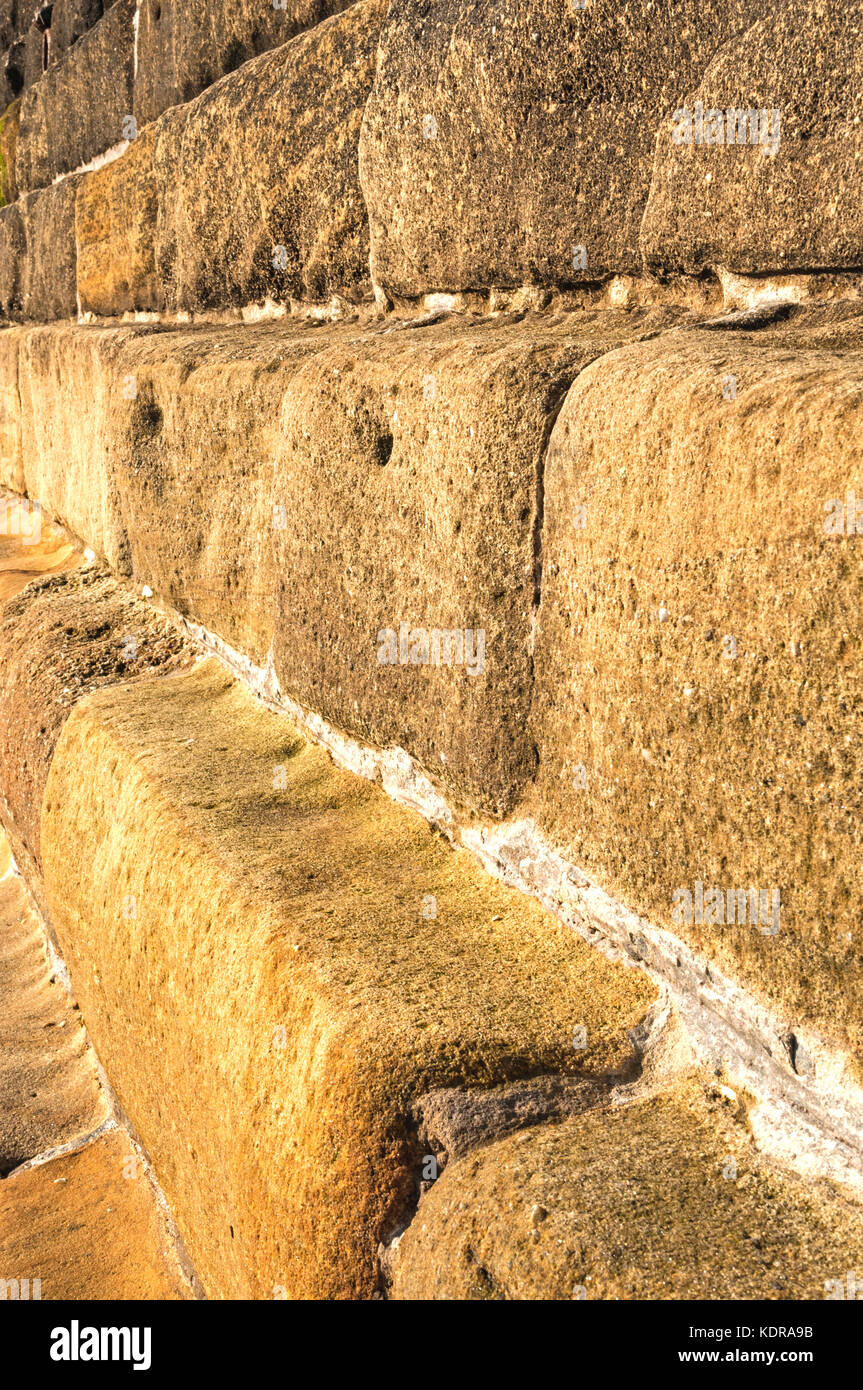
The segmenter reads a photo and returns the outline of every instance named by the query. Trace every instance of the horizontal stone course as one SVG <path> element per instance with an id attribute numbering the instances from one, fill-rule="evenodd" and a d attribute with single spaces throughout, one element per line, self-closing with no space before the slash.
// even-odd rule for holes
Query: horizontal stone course
<path id="1" fill-rule="evenodd" d="M 363 0 L 274 51 L 249 62 L 183 106 L 175 107 L 140 133 L 120 158 L 88 176 L 81 189 L 77 221 L 78 289 L 82 311 L 111 317 L 130 311 L 198 312 L 297 299 L 325 299 L 337 293 L 355 301 L 370 298 L 367 219 L 357 173 L 357 145 L 361 115 L 373 78 L 378 35 L 386 10 L 384 0 Z M 272 139 L 274 122 L 281 131 L 279 140 Z"/>
<path id="2" fill-rule="evenodd" d="M 285 510 L 285 525 L 272 531 L 278 599 L 273 652 L 274 669 L 284 690 L 335 723 L 378 745 L 398 741 L 458 797 L 493 813 L 507 809 L 535 768 L 535 752 L 526 726 L 531 684 L 531 636 L 536 597 L 543 450 L 557 409 L 568 384 L 587 363 L 622 339 L 654 331 L 670 319 L 662 314 L 587 314 L 553 321 L 448 322 L 338 342 L 303 363 L 285 391 L 272 499 Z M 442 647 L 439 666 L 433 645 L 435 632 L 459 632 L 464 654 Z"/>
<path id="3" fill-rule="evenodd" d="M 11 329 L 3 335 L 3 481 L 28 491 L 122 571 L 270 673 L 271 686 L 342 731 L 379 747 L 403 747 L 461 810 L 528 815 L 563 854 L 630 908 L 682 937 L 786 1021 L 793 1066 L 796 1029 L 813 1030 L 860 1065 L 860 999 L 854 935 L 859 908 L 855 752 L 860 705 L 857 625 L 860 573 L 854 535 L 824 532 L 833 498 L 845 510 L 853 481 L 862 335 L 855 305 L 809 305 L 676 329 L 667 314 L 620 311 L 362 329 L 274 323 L 244 327 Z M 721 891 L 728 923 L 696 915 L 696 884 Z M 64 408 L 70 386 L 88 408 L 85 422 Z"/>
<path id="4" fill-rule="evenodd" d="M 155 150 L 155 178 L 160 200 L 156 238 L 157 269 L 167 309 L 198 310 L 290 298 L 326 299 L 331 293 L 368 294 L 368 227 L 357 171 L 357 147 L 362 114 L 374 74 L 378 35 L 387 10 L 385 0 L 362 0 L 274 52 L 251 61 L 159 124 Z"/>
<path id="5" fill-rule="evenodd" d="M 27 490 L 99 553 L 262 666 L 270 655 L 284 692 L 348 732 L 373 742 L 403 746 L 459 798 L 496 812 L 509 806 L 536 765 L 528 730 L 538 491 L 543 451 L 556 409 L 577 371 L 604 351 L 677 320 L 665 311 L 613 311 L 550 321 L 446 322 L 394 332 L 285 324 L 165 330 L 37 329 L 20 336 L 21 446 Z M 389 662 L 379 634 L 402 626 L 428 638 L 428 659 L 418 663 L 399 647 Z M 452 643 L 435 666 L 430 645 L 436 630 L 485 647 L 470 660 Z M 87 407 L 86 423 L 68 414 L 69 383 Z"/>
<path id="6" fill-rule="evenodd" d="M 648 193 L 657 125 L 695 83 L 722 41 L 744 32 L 766 7 L 761 0 L 686 0 L 669 8 L 641 0 L 595 0 L 581 9 L 566 0 L 518 0 L 503 7 L 491 0 L 394 0 L 384 28 L 375 83 L 364 118 L 360 150 L 361 180 L 370 216 L 373 278 L 397 296 L 532 284 L 567 285 L 640 270 L 639 230 Z"/>

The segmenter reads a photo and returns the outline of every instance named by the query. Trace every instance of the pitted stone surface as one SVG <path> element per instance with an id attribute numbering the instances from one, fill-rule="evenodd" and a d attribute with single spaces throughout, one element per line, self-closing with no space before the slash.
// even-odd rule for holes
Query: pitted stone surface
<path id="1" fill-rule="evenodd" d="M 627 1034 L 650 1004 L 654 991 L 639 973 L 610 965 L 537 907 L 486 877 L 465 853 L 451 850 L 418 816 L 399 809 L 375 786 L 334 768 L 325 752 L 304 742 L 286 718 L 268 712 L 210 660 L 190 674 L 98 693 L 75 706 L 57 746 L 44 799 L 42 849 L 48 902 L 91 1036 L 123 1106 L 147 1147 L 204 1287 L 215 1297 L 268 1296 L 276 1284 L 291 1296 L 363 1297 L 375 1290 L 375 1251 L 412 1205 L 421 1164 L 410 1116 L 412 1103 L 426 1090 L 455 1085 L 485 1086 L 552 1071 L 587 1076 L 618 1070 L 632 1054 Z M 161 1059 L 156 1070 L 140 1067 L 141 1050 Z"/>

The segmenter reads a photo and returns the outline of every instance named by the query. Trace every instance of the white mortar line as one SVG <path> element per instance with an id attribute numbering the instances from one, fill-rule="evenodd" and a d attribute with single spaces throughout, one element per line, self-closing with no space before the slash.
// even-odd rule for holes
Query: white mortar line
<path id="1" fill-rule="evenodd" d="M 71 171 L 56 176 L 52 181 L 51 188 L 56 186 L 71 178 L 84 173 L 93 172 L 112 163 L 123 155 L 129 147 L 130 141 L 125 139 Z M 34 188 L 21 196 L 29 196 L 29 193 L 43 191 Z"/>
<path id="2" fill-rule="evenodd" d="M 457 815 L 410 754 L 401 748 L 375 749 L 347 736 L 281 692 L 270 655 L 263 669 L 204 627 L 159 604 L 205 652 L 217 658 L 271 710 L 287 714 L 312 741 L 326 747 L 338 766 L 380 784 L 393 801 L 418 813 L 467 850 L 488 871 L 527 896 L 533 897 L 610 960 L 643 969 L 662 990 L 666 988 L 702 1063 L 753 1092 L 759 1102 L 749 1114 L 761 1150 L 807 1176 L 829 1176 L 863 1196 L 863 1089 L 852 1077 L 847 1059 L 811 1030 L 793 1027 L 673 934 L 637 914 L 609 894 L 547 843 L 531 820 L 512 820 L 492 826 L 459 825 Z M 792 1066 L 787 1040 L 794 1035 L 797 1057 L 807 1059 L 803 1075 Z"/>
<path id="3" fill-rule="evenodd" d="M 79 1151 L 98 1141 L 103 1135 L 116 1131 L 119 1127 L 115 1118 L 109 1116 L 93 1130 L 72 1140 L 47 1150 L 27 1160 L 8 1172 L 4 1182 L 27 1171 L 43 1166 L 48 1163 Z"/>

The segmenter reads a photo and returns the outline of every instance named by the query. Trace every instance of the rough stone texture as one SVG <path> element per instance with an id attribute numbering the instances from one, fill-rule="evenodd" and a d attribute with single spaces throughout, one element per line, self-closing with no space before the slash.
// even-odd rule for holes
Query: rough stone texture
<path id="1" fill-rule="evenodd" d="M 671 1093 L 516 1134 L 448 1166 L 426 1196 L 391 1260 L 394 1280 L 390 1296 L 397 1299 L 556 1300 L 823 1299 L 827 1279 L 842 1280 L 858 1259 L 863 1230 L 862 1212 L 826 1184 L 814 1184 L 767 1171 L 755 1152 L 744 1119 L 713 1091 L 682 1082 Z"/>
<path id="2" fill-rule="evenodd" d="M 0 831 L 0 958 L 0 1006 L 3 1018 L 3 1047 L 0 1053 L 0 1175 L 51 1148 L 91 1132 L 106 1118 L 106 1110 L 79 1013 L 53 974 L 46 954 L 42 925 L 27 895 L 22 879 L 9 870 L 5 838 Z"/>
<path id="3" fill-rule="evenodd" d="M 534 745 L 526 728 L 531 686 L 531 632 L 536 600 L 536 530 L 543 451 L 559 404 L 577 372 L 602 352 L 675 322 L 673 312 L 640 310 L 506 318 L 474 323 L 461 318 L 393 331 L 304 327 L 298 322 L 176 330 L 48 328 L 20 333 L 16 383 L 7 393 L 21 392 L 21 457 L 27 491 L 110 561 L 262 665 L 273 642 L 276 673 L 287 693 L 347 731 L 379 744 L 403 746 L 457 796 L 495 812 L 506 808 L 535 767 Z M 484 670 L 457 664 L 379 664 L 379 632 L 406 622 L 417 629 L 485 631 Z M 88 405 L 83 418 L 68 410 L 69 394 Z"/>
<path id="4" fill-rule="evenodd" d="M 0 104 L 5 110 L 12 101 L 23 93 L 25 84 L 26 44 L 24 40 L 18 40 L 5 51 L 0 59 Z"/>
<path id="5" fill-rule="evenodd" d="M 269 323 L 228 329 L 211 327 L 151 335 L 125 345 L 122 373 L 135 379 L 138 396 L 132 401 L 115 397 L 105 443 L 109 446 L 98 467 L 107 472 L 118 495 L 132 571 L 178 610 L 213 631 L 260 664 L 265 664 L 273 636 L 277 590 L 272 551 L 274 461 L 279 448 L 280 408 L 286 386 L 307 356 L 348 331 Z"/>
<path id="6" fill-rule="evenodd" d="M 520 0 L 503 7 L 491 0 L 393 0 L 383 34 L 377 76 L 363 124 L 359 167 L 371 225 L 373 279 L 387 289 L 403 295 L 533 283 L 567 284 L 640 269 L 638 234 L 648 190 L 657 126 L 698 77 L 723 40 L 743 31 L 759 14 L 762 0 L 686 0 L 658 7 L 649 0 L 594 0 L 582 11 L 566 0 Z M 576 246 L 585 248 L 586 268 L 574 267 Z"/>
<path id="7" fill-rule="evenodd" d="M 103 571 L 90 567 L 32 583 L 0 612 L 0 760 L 5 807 L 14 824 L 16 857 L 21 859 L 20 844 L 25 847 L 28 865 L 41 872 L 39 826 L 43 795 L 54 748 L 66 719 L 79 699 L 97 689 L 154 674 L 163 674 L 191 663 L 191 652 L 174 626 Z"/>
<path id="8" fill-rule="evenodd" d="M 22 427 L 18 381 L 18 333 L 11 329 L 0 329 L 0 488 L 5 487 L 15 492 L 22 492 L 24 488 L 24 473 L 21 455 L 21 433 Z M 4 215 L 0 211 L 0 265 L 2 265 L 2 250 L 4 227 Z"/>
<path id="9" fill-rule="evenodd" d="M 27 195 L 19 201 L 26 245 L 24 261 L 21 318 L 45 321 L 75 317 L 77 313 L 75 218 L 76 193 L 82 176 L 68 177 L 53 186 Z"/>
<path id="10" fill-rule="evenodd" d="M 531 636 L 537 596 L 536 550 L 543 452 L 565 389 L 582 367 L 620 340 L 654 331 L 671 320 L 664 312 L 585 314 L 548 319 L 539 315 L 471 324 L 459 319 L 339 343 L 308 360 L 286 387 L 273 501 L 284 505 L 288 524 L 274 531 L 275 574 L 280 593 L 274 640 L 274 666 L 283 689 L 339 726 L 376 744 L 403 746 L 460 797 L 493 813 L 505 810 L 535 766 L 535 750 L 527 726 L 532 676 Z M 381 634 L 404 623 L 416 634 L 414 656 L 422 659 L 422 632 L 468 630 L 475 664 L 431 664 L 431 638 L 425 663 L 380 664 Z M 483 669 L 477 661 L 476 630 L 486 633 Z"/>
<path id="11" fill-rule="evenodd" d="M 0 328 L 0 488 L 8 488 L 15 492 L 22 492 L 24 487 L 24 474 L 21 456 L 21 415 L 18 388 L 18 346 L 17 335 L 14 330 Z M 3 240 L 3 215 L 0 211 L 0 248 Z"/>
<path id="12" fill-rule="evenodd" d="M 21 317 L 23 290 L 22 283 L 26 250 L 25 232 L 20 206 L 14 203 L 0 209 L 0 314 L 7 319 L 16 319 Z"/>
<path id="13" fill-rule="evenodd" d="M 741 37 L 721 48 L 692 92 L 680 93 L 680 106 L 692 112 L 698 99 L 706 112 L 756 109 L 779 112 L 779 148 L 722 144 L 674 143 L 671 120 L 664 124 L 657 139 L 654 172 L 641 238 L 645 259 L 649 266 L 698 272 L 714 265 L 745 273 L 863 266 L 863 220 L 858 193 L 863 159 L 863 20 L 859 6 L 836 0 L 818 0 L 799 11 L 777 5 Z M 728 142 L 727 122 L 722 123 L 722 134 Z M 709 135 L 719 133 L 710 122 Z"/>
<path id="14" fill-rule="evenodd" d="M 16 331 L 21 422 L 21 455 L 25 492 L 107 560 L 115 571 L 130 573 L 129 549 L 113 475 L 105 460 L 113 410 L 131 407 L 124 394 L 136 390 L 122 359 L 123 350 L 138 337 L 154 331 L 148 327 L 132 327 L 109 330 L 62 325 Z"/>
<path id="15" fill-rule="evenodd" d="M 5 51 L 18 37 L 27 21 L 28 7 L 26 0 L 0 0 L 0 51 Z"/>
<path id="16" fill-rule="evenodd" d="M 156 153 L 156 177 L 161 199 L 156 260 L 168 309 L 193 310 L 271 299 L 327 297 L 336 290 L 359 295 L 368 281 L 368 234 L 366 214 L 357 174 L 357 146 L 362 113 L 373 79 L 379 30 L 386 11 L 386 0 L 361 0 L 347 11 L 242 68 L 160 123 Z"/>
<path id="17" fill-rule="evenodd" d="M 653 993 L 644 976 L 610 965 L 538 908 L 483 874 L 465 853 L 450 849 L 420 817 L 397 808 L 375 785 L 335 769 L 323 749 L 308 745 L 285 718 L 268 712 L 210 660 L 190 674 L 95 694 L 77 705 L 65 726 L 53 760 L 43 807 L 42 850 L 50 909 L 95 1047 L 151 1157 L 206 1291 L 211 1297 L 269 1297 L 278 1285 L 291 1297 L 366 1297 L 375 1287 L 374 1251 L 413 1203 L 422 1160 L 408 1116 L 423 1091 L 461 1085 L 487 1086 L 552 1071 L 592 1076 L 625 1065 L 631 1048 L 625 1035 L 647 1008 Z M 574 1050 L 573 1029 L 585 1027 L 586 1048 Z M 159 1055 L 158 1069 L 140 1065 L 149 1052 Z M 422 916 L 432 898 L 437 916 Z"/>
<path id="18" fill-rule="evenodd" d="M 541 757 L 536 802 L 539 822 L 579 865 L 636 911 L 680 934 L 794 1025 L 807 1022 L 863 1060 L 863 879 L 861 612 L 863 557 L 860 535 L 825 535 L 826 504 L 860 486 L 859 440 L 863 414 L 863 314 L 855 305 L 779 311 L 779 320 L 748 331 L 732 326 L 673 331 L 653 343 L 620 349 L 581 373 L 562 408 L 547 454 L 542 596 L 537 632 L 535 729 Z M 711 887 L 781 891 L 780 931 L 772 936 L 756 925 L 675 922 L 673 893 L 699 882 Z M 737 397 L 725 400 L 722 386 L 734 377 Z M 584 528 L 573 524 L 584 506 Z"/>
<path id="19" fill-rule="evenodd" d="M 265 661 L 272 637 L 276 588 L 271 555 L 273 464 L 278 446 L 281 401 L 286 381 L 304 357 L 344 330 L 315 328 L 301 323 L 158 331 L 146 326 L 105 329 L 94 327 L 7 329 L 0 336 L 0 483 L 29 494 L 123 573 L 132 573 L 183 612 L 210 627 L 256 660 Z M 81 403 L 80 410 L 69 410 L 69 400 Z"/>
<path id="20" fill-rule="evenodd" d="M 607 1080 L 591 1081 L 578 1077 L 550 1075 L 481 1090 L 444 1089 L 426 1094 L 415 1107 L 420 1142 L 425 1151 L 436 1156 L 442 1165 L 509 1132 L 575 1114 L 597 1105 L 609 1095 L 610 1087 Z"/>
<path id="21" fill-rule="evenodd" d="M 77 1152 L 21 1172 L 0 1184 L 0 1265 L 6 1279 L 27 1280 L 31 1299 L 34 1279 L 41 1279 L 41 1300 L 180 1300 L 192 1297 L 172 1249 L 163 1216 L 139 1159 L 131 1169 L 134 1152 L 123 1133 L 115 1130 Z"/>
<path id="22" fill-rule="evenodd" d="M 140 0 L 137 72 L 135 82 L 135 115 L 140 126 L 153 121 L 169 107 L 190 101 L 213 83 L 260 53 L 282 45 L 300 32 L 313 27 L 328 16 L 345 8 L 349 0 L 285 0 L 284 9 L 258 0 Z"/>
<path id="23" fill-rule="evenodd" d="M 158 191 L 153 168 L 155 128 L 150 126 L 139 135 L 122 157 L 83 177 L 76 197 L 77 291 L 81 312 L 105 316 L 119 315 L 130 310 L 157 311 L 164 305 L 156 274 L 155 241 L 158 206 Z"/>
<path id="24" fill-rule="evenodd" d="M 110 8 L 114 0 L 54 0 L 51 27 L 51 51 L 52 61 L 56 62 L 86 33 L 102 18 L 104 12 Z"/>
<path id="25" fill-rule="evenodd" d="M 43 35 L 33 26 L 32 22 L 28 22 L 22 35 L 24 74 L 24 87 L 25 91 L 40 81 L 43 75 Z M 32 21 L 32 12 L 29 20 Z"/>
<path id="26" fill-rule="evenodd" d="M 6 204 L 14 203 L 18 195 L 18 191 L 15 173 L 15 164 L 17 141 L 20 118 L 20 101 L 16 99 L 7 106 L 0 122 L 0 200 Z"/>
<path id="27" fill-rule="evenodd" d="M 119 144 L 129 134 L 125 119 L 132 116 L 135 0 L 119 0 L 23 97 L 16 155 L 16 177 L 19 189 L 25 191 L 46 186 L 58 176 L 73 171 Z"/>
<path id="28" fill-rule="evenodd" d="M 75 202 L 80 176 L 68 178 L 52 187 L 32 193 L 0 211 L 0 314 L 13 321 L 67 319 L 77 315 L 75 216 Z"/>

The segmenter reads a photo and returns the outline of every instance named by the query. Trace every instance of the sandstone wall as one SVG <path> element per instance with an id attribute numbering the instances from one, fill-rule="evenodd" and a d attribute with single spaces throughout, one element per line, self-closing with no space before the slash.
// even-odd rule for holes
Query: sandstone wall
<path id="1" fill-rule="evenodd" d="M 117 0 L 101 20 L 80 39 L 58 63 L 51 65 L 42 78 L 27 90 L 22 98 L 15 162 L 17 186 L 22 192 L 44 187 L 60 176 L 72 172 L 130 137 L 133 96 L 135 0 Z"/>
<path id="2" fill-rule="evenodd" d="M 814 1297 L 820 1267 L 857 1238 L 858 1214 L 834 1188 L 807 1190 L 799 1173 L 863 1190 L 863 890 L 861 886 L 863 263 L 858 202 L 860 6 L 822 0 L 800 15 L 763 3 L 359 0 L 205 4 L 202 0 L 58 0 L 52 67 L 38 75 L 27 14 L 0 2 L 0 44 L 21 68 L 0 128 L 0 488 L 0 659 L 0 820 L 69 967 L 98 1056 L 159 1177 L 205 1290 L 213 1297 L 572 1297 L 702 1297 L 714 1274 L 728 1297 Z M 722 1229 L 776 1216 L 766 1248 L 743 1259 Z M 7 534 L 6 518 L 26 501 L 44 507 L 45 544 Z M 719 1188 L 721 1151 L 737 1154 L 751 1182 Z M 761 1149 L 769 1142 L 799 1175 L 783 1187 Z M 715 1269 L 687 1244 L 693 1227 L 709 1229 Z M 678 1174 L 678 1205 L 649 1182 L 653 1169 Z M 618 1214 L 627 1191 L 640 1193 L 637 1230 Z"/>

